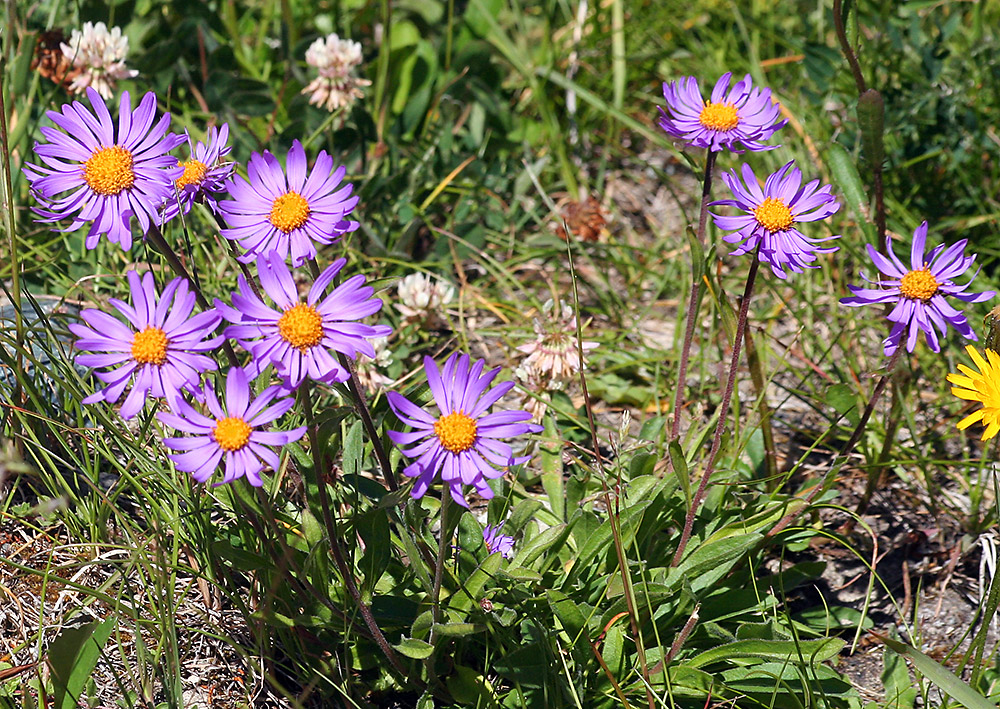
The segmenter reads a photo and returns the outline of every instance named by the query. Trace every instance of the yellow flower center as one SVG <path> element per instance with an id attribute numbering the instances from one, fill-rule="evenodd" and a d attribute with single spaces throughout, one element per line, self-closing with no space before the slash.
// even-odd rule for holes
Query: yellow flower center
<path id="1" fill-rule="evenodd" d="M 754 215 L 758 223 L 770 232 L 773 233 L 787 229 L 794 223 L 794 219 L 790 210 L 781 199 L 767 197 L 754 211 Z"/>
<path id="2" fill-rule="evenodd" d="M 239 450 L 248 444 L 252 430 L 252 427 L 239 417 L 228 417 L 216 420 L 216 425 L 212 431 L 212 436 L 218 445 L 225 451 L 234 452 Z"/>
<path id="3" fill-rule="evenodd" d="M 271 224 L 286 234 L 297 228 L 301 227 L 307 220 L 311 211 L 308 201 L 301 195 L 292 190 L 281 195 L 274 200 L 268 219 Z"/>
<path id="4" fill-rule="evenodd" d="M 208 171 L 208 166 L 201 162 L 193 159 L 179 164 L 184 168 L 183 174 L 176 180 L 177 188 L 183 188 L 189 185 L 200 185 L 204 179 Z"/>
<path id="5" fill-rule="evenodd" d="M 95 192 L 101 195 L 110 196 L 118 194 L 122 191 L 133 186 L 135 178 L 133 154 L 127 149 L 117 145 L 110 147 L 98 148 L 84 164 L 83 169 L 83 177 L 88 186 Z"/>
<path id="6" fill-rule="evenodd" d="M 286 342 L 304 352 L 322 341 L 324 334 L 322 323 L 322 317 L 314 307 L 304 303 L 300 303 L 286 310 L 278 321 L 279 334 Z"/>
<path id="7" fill-rule="evenodd" d="M 477 435 L 477 425 L 475 420 L 467 415 L 462 411 L 456 411 L 438 419 L 434 425 L 434 430 L 442 446 L 447 450 L 453 453 L 460 453 L 470 449 L 474 445 Z"/>
<path id="8" fill-rule="evenodd" d="M 150 326 L 135 334 L 132 341 L 131 352 L 133 359 L 142 364 L 152 364 L 158 366 L 164 364 L 167 358 L 167 350 L 169 341 L 164 331 L 158 327 Z"/>
<path id="9" fill-rule="evenodd" d="M 705 105 L 699 116 L 699 123 L 704 127 L 708 129 L 724 132 L 735 129 L 739 122 L 739 118 L 736 108 L 733 104 L 705 102 Z"/>
<path id="10" fill-rule="evenodd" d="M 926 267 L 922 269 L 910 271 L 903 276 L 900 283 L 900 293 L 905 297 L 925 301 L 929 300 L 938 290 L 940 285 L 934 275 Z"/>

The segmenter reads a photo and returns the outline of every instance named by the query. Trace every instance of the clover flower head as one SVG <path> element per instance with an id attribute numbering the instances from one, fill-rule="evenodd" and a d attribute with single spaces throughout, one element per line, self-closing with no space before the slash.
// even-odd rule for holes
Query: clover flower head
<path id="1" fill-rule="evenodd" d="M 770 88 L 754 87 L 749 74 L 730 88 L 731 72 L 726 72 L 715 84 L 709 101 L 703 100 L 697 78 L 687 77 L 662 85 L 667 109 L 661 107 L 659 125 L 668 134 L 694 147 L 707 148 L 712 152 L 727 149 L 734 152 L 770 150 L 780 146 L 764 144 L 774 133 L 786 124 L 787 120 L 778 121 L 781 106 L 772 101 Z"/>
<path id="2" fill-rule="evenodd" d="M 511 536 L 502 534 L 501 531 L 506 522 L 502 522 L 497 525 L 492 526 L 488 525 L 484 527 L 483 533 L 484 543 L 489 553 L 492 554 L 499 552 L 503 558 L 509 559 L 514 556 L 513 548 L 515 539 Z"/>
<path id="3" fill-rule="evenodd" d="M 951 391 L 956 396 L 964 400 L 980 402 L 983 407 L 963 418 L 957 425 L 958 430 L 963 430 L 979 421 L 985 426 L 981 440 L 988 440 L 1000 433 L 1000 354 L 990 349 L 985 350 L 986 359 L 971 345 L 967 345 L 966 350 L 979 370 L 978 372 L 963 364 L 956 365 L 962 374 L 952 373 L 947 374 L 947 381 L 954 385 Z"/>
<path id="4" fill-rule="evenodd" d="M 128 251 L 132 244 L 131 221 L 135 218 L 144 234 L 159 217 L 159 210 L 173 194 L 173 182 L 183 171 L 169 152 L 185 140 L 182 135 L 167 134 L 171 114 L 164 114 L 154 127 L 156 96 L 148 92 L 135 110 L 131 109 L 129 92 L 122 92 L 116 129 L 106 105 L 96 90 L 87 87 L 87 95 L 93 108 L 93 114 L 79 101 L 63 105 L 61 112 L 50 111 L 45 113 L 62 131 L 43 125 L 40 130 L 48 143 L 35 145 L 35 152 L 46 166 L 26 163 L 23 170 L 40 205 L 34 209 L 43 222 L 56 222 L 69 217 L 74 219 L 64 231 L 74 231 L 89 222 L 91 226 L 85 241 L 87 249 L 95 248 L 102 234 Z"/>
<path id="5" fill-rule="evenodd" d="M 333 169 L 333 159 L 324 151 L 320 151 L 311 171 L 307 170 L 305 150 L 298 140 L 294 140 L 287 156 L 285 171 L 271 152 L 253 153 L 247 165 L 249 181 L 236 174 L 227 184 L 232 200 L 220 201 L 219 208 L 230 228 L 222 230 L 223 236 L 239 243 L 246 252 L 238 259 L 246 264 L 275 251 L 283 260 L 291 253 L 293 267 L 298 267 L 317 254 L 316 244 L 333 244 L 346 233 L 356 230 L 360 224 L 347 218 L 358 202 L 351 184 L 340 185 L 347 171 L 343 166 Z"/>
<path id="6" fill-rule="evenodd" d="M 941 351 L 937 332 L 945 336 L 948 324 L 966 339 L 976 341 L 977 337 L 969 325 L 964 313 L 954 308 L 946 301 L 947 296 L 968 303 L 978 303 L 994 298 L 995 291 L 967 292 L 976 274 L 966 284 L 958 285 L 951 280 L 964 274 L 974 263 L 976 255 L 964 256 L 964 250 L 969 240 L 964 239 L 947 248 L 943 245 L 936 246 L 925 255 L 927 224 L 926 220 L 914 232 L 908 269 L 892 251 L 890 236 L 886 239 L 888 257 L 881 256 L 871 245 L 866 246 L 868 253 L 876 267 L 887 279 L 875 282 L 876 288 L 848 286 L 853 295 L 839 301 L 844 305 L 855 307 L 867 305 L 892 303 L 895 307 L 886 317 L 892 324 L 889 336 L 884 340 L 884 354 L 891 357 L 906 335 L 906 350 L 913 353 L 920 331 L 924 332 L 929 347 L 935 352 Z"/>
<path id="7" fill-rule="evenodd" d="M 542 307 L 543 317 L 534 321 L 535 339 L 516 348 L 520 352 L 528 355 L 521 365 L 526 370 L 534 370 L 543 381 L 565 383 L 585 367 L 586 361 L 581 358 L 580 349 L 584 354 L 597 347 L 599 343 L 586 341 L 581 343 L 582 347 L 577 344 L 577 319 L 572 307 L 560 301 L 556 302 L 550 299 Z"/>
<path id="8" fill-rule="evenodd" d="M 185 131 L 191 156 L 187 161 L 179 162 L 179 167 L 183 168 L 183 172 L 175 181 L 176 193 L 167 200 L 164 210 L 162 222 L 167 222 L 182 213 L 187 214 L 195 202 L 204 202 L 214 214 L 218 212 L 217 204 L 226 192 L 226 183 L 232 176 L 235 166 L 234 162 L 222 160 L 232 151 L 228 143 L 229 132 L 228 123 L 224 123 L 220 128 L 208 127 L 208 143 L 199 142 L 194 143 L 190 135 Z"/>
<path id="9" fill-rule="evenodd" d="M 318 69 L 319 75 L 308 84 L 301 93 L 310 95 L 309 104 L 321 106 L 332 112 L 349 106 L 364 95 L 363 88 L 371 84 L 371 81 L 353 75 L 353 70 L 363 61 L 361 44 L 348 39 L 342 39 L 336 34 L 331 34 L 326 37 L 315 40 L 306 51 L 305 59 L 308 64 Z"/>
<path id="10" fill-rule="evenodd" d="M 729 243 L 740 243 L 733 255 L 752 253 L 760 246 L 759 261 L 768 263 L 779 278 L 786 278 L 786 270 L 799 273 L 805 268 L 815 268 L 816 254 L 834 252 L 838 247 L 817 247 L 818 243 L 838 238 L 834 236 L 818 239 L 806 237 L 795 225 L 825 219 L 839 210 L 840 204 L 832 194 L 830 185 L 821 186 L 818 179 L 802 185 L 802 173 L 791 161 L 769 176 L 761 190 L 754 171 L 745 163 L 741 165 L 742 181 L 735 170 L 722 173 L 722 178 L 735 198 L 715 201 L 711 205 L 727 205 L 736 207 L 746 213 L 738 216 L 726 216 L 712 213 L 715 225 L 725 231 L 735 231 L 722 239 Z"/>
<path id="11" fill-rule="evenodd" d="M 396 308 L 404 317 L 405 322 L 421 324 L 429 327 L 441 322 L 441 309 L 453 301 L 456 289 L 449 282 L 429 277 L 423 273 L 417 272 L 404 277 L 398 282 Z"/>
<path id="12" fill-rule="evenodd" d="M 82 31 L 73 29 L 68 43 L 62 43 L 60 47 L 64 55 L 72 64 L 76 71 L 68 90 L 74 93 L 81 93 L 89 87 L 93 87 L 105 100 L 112 97 L 115 83 L 120 80 L 133 78 L 139 74 L 136 70 L 131 70 L 126 67 L 125 60 L 128 53 L 128 38 L 122 35 L 121 27 L 112 27 L 110 32 L 104 22 L 93 23 L 85 22 Z"/>
<path id="13" fill-rule="evenodd" d="M 346 259 L 339 259 L 321 273 L 312 285 L 305 300 L 301 300 L 289 268 L 277 252 L 257 259 L 257 267 L 261 286 L 278 309 L 267 306 L 253 291 L 242 274 L 238 279 L 239 292 L 232 295 L 232 307 L 216 299 L 215 305 L 225 319 L 232 323 L 225 331 L 226 336 L 235 338 L 253 356 L 246 373 L 254 379 L 269 365 L 273 365 L 287 388 L 296 389 L 306 377 L 319 382 L 344 382 L 351 374 L 338 362 L 334 353 L 341 353 L 353 359 L 360 353 L 373 357 L 377 355 L 369 339 L 388 336 L 392 329 L 383 325 L 368 325 L 358 321 L 379 311 L 383 305 L 381 299 L 373 297 L 374 289 L 365 285 L 364 275 L 352 276 L 326 294 L 328 288 L 346 263 Z"/>
<path id="14" fill-rule="evenodd" d="M 159 412 L 158 419 L 165 425 L 192 436 L 163 438 L 165 446 L 180 453 L 168 454 L 179 470 L 190 473 L 197 482 L 205 483 L 212 475 L 225 457 L 224 477 L 219 484 L 229 483 L 245 476 L 252 486 L 259 487 L 263 484 L 260 473 L 265 464 L 278 471 L 281 459 L 270 447 L 284 446 L 302 437 L 307 428 L 301 427 L 285 431 L 260 430 L 286 413 L 294 405 L 294 398 L 286 397 L 275 401 L 285 390 L 279 385 L 270 386 L 254 398 L 251 394 L 247 376 L 240 367 L 232 367 L 227 374 L 225 404 L 220 402 L 212 386 L 206 386 L 206 402 L 210 417 L 199 412 L 186 402 L 181 402 L 178 413 Z"/>
<path id="15" fill-rule="evenodd" d="M 453 500 L 465 507 L 469 506 L 463 495 L 463 486 L 471 486 L 485 499 L 495 496 L 485 480 L 501 477 L 509 466 L 526 462 L 531 456 L 516 457 L 509 444 L 499 440 L 542 431 L 541 426 L 524 422 L 531 418 L 529 412 L 513 410 L 486 413 L 491 407 L 514 386 L 513 382 L 504 382 L 489 388 L 501 368 L 483 374 L 485 360 L 479 360 L 471 365 L 469 355 L 454 353 L 439 370 L 433 359 L 425 356 L 424 365 L 428 383 L 439 413 L 435 416 L 395 392 L 387 392 L 388 403 L 398 418 L 414 430 L 407 432 L 389 431 L 388 435 L 397 445 L 413 447 L 401 450 L 405 456 L 414 459 L 403 471 L 406 476 L 418 478 L 411 493 L 415 499 L 423 496 L 437 475 L 449 486 Z"/>
<path id="16" fill-rule="evenodd" d="M 184 390 L 201 398 L 200 377 L 202 372 L 217 368 L 216 361 L 202 353 L 214 351 L 225 340 L 222 336 L 210 337 L 222 318 L 214 309 L 191 316 L 196 297 L 185 279 L 177 278 L 166 285 L 161 296 L 157 294 L 152 273 L 147 271 L 141 279 L 134 271 L 128 271 L 127 278 L 130 286 L 132 306 L 114 298 L 109 301 L 127 320 L 127 325 L 103 311 L 92 309 L 83 310 L 80 318 L 87 324 L 71 323 L 68 327 L 76 337 L 75 347 L 85 352 L 76 357 L 76 363 L 89 367 L 116 367 L 110 371 L 97 372 L 95 376 L 107 385 L 82 401 L 87 404 L 102 400 L 115 404 L 130 383 L 132 387 L 119 410 L 123 418 L 130 419 L 142 409 L 148 395 L 165 398 L 172 409 L 178 410 Z"/>

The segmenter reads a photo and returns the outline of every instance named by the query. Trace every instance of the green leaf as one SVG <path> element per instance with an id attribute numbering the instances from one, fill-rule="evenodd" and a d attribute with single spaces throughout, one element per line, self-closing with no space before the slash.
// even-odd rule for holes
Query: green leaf
<path id="1" fill-rule="evenodd" d="M 556 525 L 545 530 L 536 536 L 520 550 L 512 561 L 513 566 L 528 566 L 545 552 L 553 548 L 557 551 L 565 543 L 573 523 Z"/>
<path id="2" fill-rule="evenodd" d="M 387 568 L 392 555 L 391 544 L 391 535 L 388 517 L 384 511 L 376 509 L 357 516 L 355 522 L 357 530 L 365 545 L 365 549 L 360 560 L 360 569 L 364 575 L 363 589 L 368 597 Z"/>
<path id="3" fill-rule="evenodd" d="M 873 632 L 885 645 L 895 652 L 911 660 L 915 668 L 925 676 L 945 693 L 962 704 L 967 709 L 996 709 L 996 705 L 992 703 L 947 669 L 926 655 L 903 643 Z"/>
<path id="4" fill-rule="evenodd" d="M 343 436 L 343 447 L 342 466 L 345 473 L 350 474 L 360 473 L 363 469 L 363 422 L 359 419 L 354 422 Z M 335 451 L 327 451 L 331 456 L 335 456 Z"/>
<path id="5" fill-rule="evenodd" d="M 688 465 L 682 449 L 678 442 L 675 440 L 670 442 L 668 449 L 669 456 L 674 474 L 676 476 L 685 496 L 686 503 L 690 506 L 691 496 L 691 492 L 690 475 Z"/>
<path id="6" fill-rule="evenodd" d="M 836 383 L 826 389 L 826 400 L 840 416 L 845 418 L 851 426 L 856 426 L 860 420 L 860 413 L 858 405 L 858 400 L 856 391 L 849 385 L 841 383 Z"/>
<path id="7" fill-rule="evenodd" d="M 728 573 L 737 560 L 749 550 L 757 545 L 763 536 L 758 532 L 736 536 L 729 536 L 718 539 L 711 538 L 697 547 L 686 556 L 678 567 L 668 570 L 667 586 L 677 586 L 685 576 L 689 579 L 693 590 L 708 588 Z"/>
<path id="8" fill-rule="evenodd" d="M 869 201 L 858 171 L 854 161 L 843 146 L 833 143 L 827 153 L 827 162 L 830 168 L 834 182 L 839 189 L 858 222 L 863 225 L 867 225 L 869 214 Z"/>
<path id="9" fill-rule="evenodd" d="M 95 620 L 78 627 L 64 628 L 49 646 L 47 656 L 55 698 L 54 706 L 58 709 L 71 709 L 77 706 L 81 700 L 84 688 L 117 621 L 114 615 L 103 621 Z"/>
<path id="10" fill-rule="evenodd" d="M 446 636 L 459 637 L 469 635 L 482 631 L 486 628 L 481 624 L 464 623 L 436 623 L 433 627 L 436 634 Z"/>
<path id="11" fill-rule="evenodd" d="M 583 570 L 591 568 L 593 560 L 608 547 L 612 540 L 612 531 L 611 520 L 605 520 L 579 551 L 573 565 L 571 572 L 567 576 L 564 587 L 568 587 Z M 651 504 L 652 500 L 647 498 L 641 500 L 621 511 L 619 523 L 623 539 L 623 546 L 628 546 L 625 539 L 627 530 L 634 532 L 643 511 Z M 630 497 L 633 493 L 634 489 L 630 487 L 629 491 Z"/>
<path id="12" fill-rule="evenodd" d="M 491 579 L 495 577 L 504 557 L 499 553 L 495 553 L 488 556 L 469 577 L 466 582 L 449 598 L 449 608 L 460 611 L 468 610 L 474 603 L 478 603 L 484 586 Z"/>
<path id="13" fill-rule="evenodd" d="M 821 640 L 792 641 L 752 639 L 735 641 L 718 646 L 697 655 L 683 664 L 690 668 L 700 668 L 719 662 L 731 661 L 735 658 L 756 658 L 765 660 L 786 661 L 802 660 L 813 665 L 834 658 L 840 651 L 846 642 L 838 638 L 828 638 Z"/>
<path id="14" fill-rule="evenodd" d="M 558 520 L 566 521 L 565 506 L 565 496 L 563 478 L 562 449 L 563 445 L 558 433 L 558 428 L 554 416 L 550 413 L 547 418 L 542 441 L 539 448 L 539 454 L 542 470 L 541 481 L 547 495 L 550 507 Z"/>
<path id="15" fill-rule="evenodd" d="M 406 638 L 401 643 L 392 646 L 403 655 L 410 658 L 421 660 L 430 656 L 434 650 L 434 646 L 425 641 L 413 638 Z"/>

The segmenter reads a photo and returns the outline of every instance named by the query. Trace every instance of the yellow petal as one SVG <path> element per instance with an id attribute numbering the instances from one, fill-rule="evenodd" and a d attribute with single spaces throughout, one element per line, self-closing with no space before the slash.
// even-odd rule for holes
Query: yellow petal
<path id="1" fill-rule="evenodd" d="M 972 413 L 964 418 L 956 425 L 959 430 L 964 430 L 976 422 L 981 420 L 983 416 L 984 410 L 980 410 Z"/>

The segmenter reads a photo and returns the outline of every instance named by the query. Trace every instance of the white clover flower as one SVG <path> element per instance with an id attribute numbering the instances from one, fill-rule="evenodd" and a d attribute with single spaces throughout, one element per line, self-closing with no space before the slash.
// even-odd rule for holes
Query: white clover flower
<path id="1" fill-rule="evenodd" d="M 455 293 L 455 288 L 447 282 L 431 278 L 422 273 L 413 273 L 401 279 L 397 287 L 397 295 L 400 301 L 395 305 L 407 322 L 423 323 L 429 325 L 441 320 L 440 310 L 454 299 Z"/>
<path id="2" fill-rule="evenodd" d="M 324 106 L 329 112 L 350 106 L 354 101 L 363 97 L 362 87 L 372 84 L 369 80 L 352 75 L 353 69 L 362 62 L 362 48 L 360 43 L 347 39 L 342 39 L 335 33 L 314 41 L 307 50 L 305 58 L 308 65 L 318 68 L 319 76 L 303 89 L 302 93 L 310 95 L 309 104 Z"/>
<path id="3" fill-rule="evenodd" d="M 87 87 L 93 87 L 105 99 L 112 98 L 115 81 L 136 77 L 139 72 L 126 68 L 125 59 L 128 53 L 128 38 L 122 35 L 121 27 L 112 27 L 110 33 L 104 22 L 92 23 L 88 22 L 83 25 L 83 30 L 73 30 L 68 44 L 62 43 L 60 47 L 64 55 L 79 73 L 72 80 L 68 90 L 74 93 L 83 93 Z"/>
<path id="4" fill-rule="evenodd" d="M 535 339 L 515 349 L 529 356 L 520 365 L 526 370 L 533 370 L 539 378 L 554 383 L 561 383 L 569 380 L 585 366 L 585 360 L 581 360 L 580 349 L 585 354 L 599 345 L 595 342 L 583 341 L 582 348 L 577 345 L 577 319 L 569 305 L 549 300 L 542 306 L 543 318 L 534 320 Z"/>

